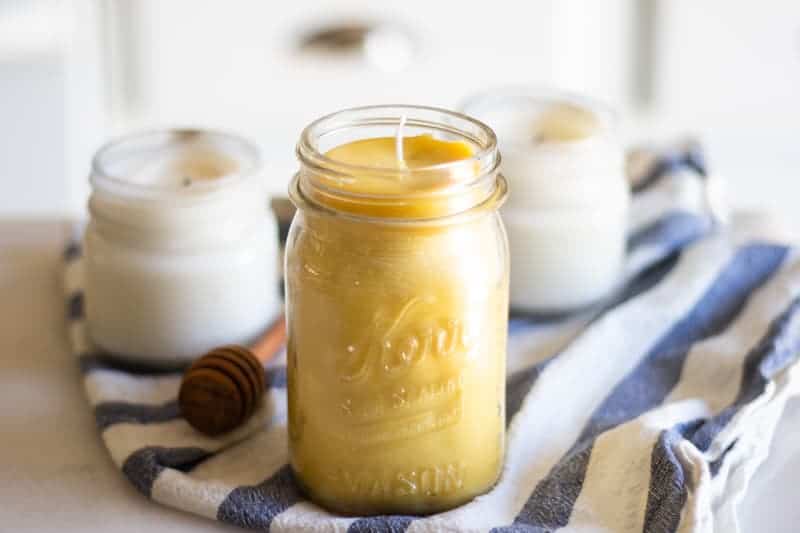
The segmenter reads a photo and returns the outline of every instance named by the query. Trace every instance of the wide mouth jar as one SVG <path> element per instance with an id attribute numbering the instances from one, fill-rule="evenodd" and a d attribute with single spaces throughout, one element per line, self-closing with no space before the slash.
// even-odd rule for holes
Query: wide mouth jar
<path id="1" fill-rule="evenodd" d="M 348 109 L 325 116 L 311 123 L 302 133 L 296 149 L 301 168 L 290 186 L 290 195 L 295 204 L 301 208 L 327 212 L 341 217 L 387 223 L 402 224 L 437 221 L 442 222 L 499 207 L 506 195 L 506 182 L 498 173 L 500 158 L 495 134 L 487 125 L 462 113 L 431 107 L 404 105 L 382 105 Z M 462 143 L 469 149 L 457 158 L 433 164 L 358 164 L 330 156 L 331 150 L 348 144 L 371 139 L 398 139 L 401 143 L 418 136 L 429 136 L 432 142 Z"/>

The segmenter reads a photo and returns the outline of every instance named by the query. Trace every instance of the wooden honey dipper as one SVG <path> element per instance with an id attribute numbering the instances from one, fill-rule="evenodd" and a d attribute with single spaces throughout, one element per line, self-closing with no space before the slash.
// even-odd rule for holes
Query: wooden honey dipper
<path id="1" fill-rule="evenodd" d="M 282 314 L 249 349 L 238 345 L 231 345 L 215 348 L 194 362 L 185 373 L 180 388 L 178 400 L 182 416 L 198 431 L 213 436 L 227 432 L 239 426 L 255 411 L 266 387 L 264 365 L 278 353 L 286 338 L 286 321 Z"/>

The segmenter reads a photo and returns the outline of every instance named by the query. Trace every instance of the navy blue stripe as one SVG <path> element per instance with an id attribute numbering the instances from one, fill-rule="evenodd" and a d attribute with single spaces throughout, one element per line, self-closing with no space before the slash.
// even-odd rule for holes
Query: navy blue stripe
<path id="1" fill-rule="evenodd" d="M 635 195 L 653 186 L 663 177 L 669 174 L 673 174 L 685 169 L 693 170 L 703 177 L 707 176 L 707 169 L 704 156 L 698 144 L 693 144 L 680 151 L 664 154 L 657 159 L 642 179 L 637 180 L 636 184 L 632 189 Z"/>
<path id="2" fill-rule="evenodd" d="M 755 399 L 763 393 L 768 382 L 792 363 L 796 361 L 800 355 L 800 340 L 796 335 L 797 331 L 793 327 L 793 323 L 800 312 L 800 297 L 793 300 L 786 309 L 771 324 L 768 332 L 748 355 L 745 360 L 743 376 L 739 392 L 735 401 L 735 405 L 743 405 Z"/>
<path id="3" fill-rule="evenodd" d="M 273 519 L 279 514 L 301 499 L 300 493 L 295 483 L 289 465 L 285 465 L 259 485 L 239 487 L 233 490 L 220 505 L 217 512 L 217 519 L 223 522 L 251 529 L 268 530 Z"/>
<path id="4" fill-rule="evenodd" d="M 77 291 L 68 296 L 67 302 L 67 318 L 71 321 L 76 321 L 82 319 L 84 316 L 84 296 L 82 291 Z"/>
<path id="5" fill-rule="evenodd" d="M 598 318 L 612 309 L 637 297 L 648 291 L 660 283 L 675 267 L 678 263 L 681 256 L 679 252 L 674 252 L 646 268 L 629 281 L 622 289 L 613 294 L 609 302 L 607 302 Z"/>
<path id="6" fill-rule="evenodd" d="M 389 515 L 358 519 L 349 526 L 348 533 L 403 533 L 417 517 L 404 516 L 400 515 Z"/>
<path id="7" fill-rule="evenodd" d="M 630 251 L 643 246 L 658 246 L 664 249 L 666 253 L 682 248 L 708 233 L 712 228 L 712 219 L 708 216 L 695 214 L 683 211 L 673 211 L 661 217 L 655 221 L 630 235 L 627 242 L 627 249 Z"/>
<path id="8" fill-rule="evenodd" d="M 515 525 L 526 524 L 545 528 L 560 527 L 568 523 L 572 508 L 579 492 L 563 492 L 554 479 L 563 474 L 564 462 L 569 465 L 570 471 L 585 472 L 590 455 L 575 453 L 580 450 L 587 449 L 597 435 L 639 415 L 660 404 L 677 382 L 688 351 L 694 343 L 721 332 L 736 317 L 752 292 L 767 281 L 779 268 L 788 251 L 786 247 L 763 244 L 752 244 L 739 249 L 732 259 L 684 318 L 677 322 L 645 355 L 641 362 L 613 391 L 593 414 L 573 448 L 538 485 L 515 520 Z M 559 500 L 559 516 L 553 518 L 549 509 L 554 499 Z M 580 482 L 570 485 L 582 487 L 582 478 Z M 546 516 L 548 523 L 537 521 Z M 574 494 L 574 499 L 565 498 Z"/>
<path id="9" fill-rule="evenodd" d="M 691 472 L 685 472 L 683 464 L 676 455 L 676 450 L 680 443 L 703 422 L 692 421 L 677 425 L 661 433 L 651 455 L 651 461 L 650 482 L 644 520 L 643 531 L 647 533 L 672 533 L 676 531 L 680 521 L 682 511 L 688 495 L 688 478 Z"/>
<path id="10" fill-rule="evenodd" d="M 143 424 L 164 422 L 180 418 L 181 414 L 177 400 L 172 400 L 160 405 L 152 405 L 136 404 L 125 402 L 104 402 L 97 405 L 94 409 L 96 424 L 99 430 L 102 431 L 112 425 L 120 423 L 130 423 Z"/>
<path id="11" fill-rule="evenodd" d="M 548 532 L 566 526 L 569 520 L 574 503 L 581 492 L 593 446 L 593 442 L 585 442 L 569 452 L 536 487 L 530 498 L 511 526 L 493 529 L 492 532 L 515 533 L 533 533 Z M 535 505 L 529 504 L 536 501 Z"/>
<path id="12" fill-rule="evenodd" d="M 195 447 L 169 448 L 154 446 L 140 449 L 130 455 L 123 464 L 122 471 L 134 486 L 147 497 L 151 497 L 152 487 L 159 474 L 166 468 L 171 468 L 186 472 L 190 471 L 200 462 L 211 455 L 208 451 Z"/>

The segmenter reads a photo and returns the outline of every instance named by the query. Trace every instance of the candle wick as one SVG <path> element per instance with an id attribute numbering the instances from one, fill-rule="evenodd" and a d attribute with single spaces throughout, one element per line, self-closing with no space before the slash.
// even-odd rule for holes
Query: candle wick
<path id="1" fill-rule="evenodd" d="M 185 187 L 189 187 L 192 183 L 192 179 L 191 178 L 187 176 L 188 177 L 184 177 L 182 181 L 182 185 Z"/>
<path id="2" fill-rule="evenodd" d="M 400 118 L 399 124 L 397 130 L 395 139 L 396 157 L 398 161 L 400 168 L 407 168 L 404 157 L 404 146 L 402 133 L 408 117 L 404 114 Z"/>

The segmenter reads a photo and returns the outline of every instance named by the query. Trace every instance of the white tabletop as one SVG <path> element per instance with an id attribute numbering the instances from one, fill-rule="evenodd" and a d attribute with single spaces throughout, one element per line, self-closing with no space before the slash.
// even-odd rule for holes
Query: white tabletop
<path id="1" fill-rule="evenodd" d="M 114 533 L 118 532 L 219 531 L 242 531 L 235 528 L 166 508 L 149 501 L 133 489 L 113 465 L 100 441 L 91 412 L 84 397 L 77 365 L 70 354 L 66 338 L 61 281 L 61 252 L 67 227 L 58 221 L 0 221 L 0 426 L 0 532 L 39 531 L 77 532 L 100 531 Z M 792 532 L 800 519 L 800 507 L 796 503 L 795 481 L 800 474 L 800 431 L 792 428 L 800 428 L 800 399 L 789 404 L 770 457 L 753 480 L 750 491 L 742 505 L 743 531 Z"/>

